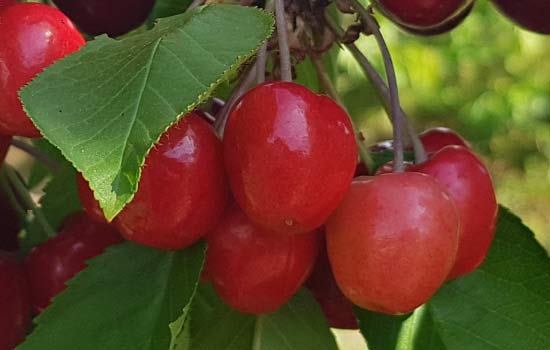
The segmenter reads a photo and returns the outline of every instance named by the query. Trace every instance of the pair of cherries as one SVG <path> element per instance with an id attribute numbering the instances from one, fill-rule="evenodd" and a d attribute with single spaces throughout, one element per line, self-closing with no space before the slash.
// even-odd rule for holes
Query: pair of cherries
<path id="1" fill-rule="evenodd" d="M 381 12 L 398 25 L 409 32 L 422 35 L 434 35 L 443 33 L 451 30 L 461 23 L 471 11 L 474 5 L 474 0 L 440 0 L 436 1 L 416 0 L 405 1 L 399 0 L 375 0 L 374 2 Z M 517 24 L 529 30 L 543 34 L 550 34 L 550 23 L 548 19 L 550 15 L 550 3 L 545 0 L 493 0 L 492 3 L 505 15 Z"/>

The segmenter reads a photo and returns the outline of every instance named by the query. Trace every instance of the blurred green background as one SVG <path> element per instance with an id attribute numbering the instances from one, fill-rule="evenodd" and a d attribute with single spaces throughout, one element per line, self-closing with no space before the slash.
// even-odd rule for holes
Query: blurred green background
<path id="1" fill-rule="evenodd" d="M 534 230 L 542 244 L 550 251 L 550 37 L 531 33 L 517 27 L 499 13 L 486 1 L 478 1 L 473 11 L 463 23 L 449 34 L 428 38 L 407 34 L 380 17 L 382 30 L 388 42 L 396 67 L 402 105 L 420 131 L 432 126 L 446 126 L 454 129 L 467 139 L 484 159 L 493 176 L 499 202 L 513 210 Z M 336 55 L 337 89 L 342 95 L 344 102 L 370 143 L 391 137 L 391 126 L 375 94 L 351 54 L 342 50 Z M 362 38 L 356 43 L 383 73 L 380 56 L 373 38 Z"/>

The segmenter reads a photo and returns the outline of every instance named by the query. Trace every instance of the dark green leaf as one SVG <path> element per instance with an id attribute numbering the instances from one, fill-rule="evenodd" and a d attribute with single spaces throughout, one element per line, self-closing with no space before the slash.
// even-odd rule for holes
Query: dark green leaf
<path id="1" fill-rule="evenodd" d="M 148 19 L 150 23 L 159 18 L 167 17 L 172 16 L 183 13 L 192 2 L 192 0 L 156 0 L 154 7 Z"/>
<path id="2" fill-rule="evenodd" d="M 69 282 L 69 288 L 55 299 L 53 303 L 37 320 L 38 325 L 34 331 L 18 349 L 25 350 L 41 350 L 45 349 L 68 350 L 122 350 L 126 349 L 139 350 L 165 350 L 169 348 L 171 340 L 169 324 L 179 318 L 183 310 L 187 308 L 195 292 L 204 258 L 205 247 L 202 243 L 178 252 L 169 252 L 156 250 L 130 243 L 124 243 L 110 248 L 106 253 L 89 261 L 89 267 Z"/>
<path id="3" fill-rule="evenodd" d="M 506 209 L 501 206 L 496 236 L 488 255 L 483 265 L 471 274 L 444 285 L 428 304 L 417 310 L 407 318 L 382 315 L 361 310 L 357 312 L 362 330 L 372 350 L 462 350 L 466 349 L 485 350 L 535 350 L 550 349 L 550 335 L 548 331 L 550 323 L 550 260 L 546 252 L 535 239 L 533 234 L 520 220 Z"/>
<path id="4" fill-rule="evenodd" d="M 271 34 L 273 21 L 271 16 L 255 8 L 225 5 L 214 5 L 200 8 L 185 14 L 162 19 L 154 29 L 117 40 L 101 36 L 90 42 L 78 52 L 52 65 L 19 92 L 26 110 L 45 137 L 61 151 L 88 180 L 107 217 L 111 219 L 130 201 L 135 193 L 146 154 L 167 128 L 209 95 L 224 78 L 235 71 Z"/>
<path id="5" fill-rule="evenodd" d="M 238 312 L 225 305 L 216 295 L 213 289 L 209 286 L 202 286 L 196 297 L 191 314 L 191 345 L 193 350 L 282 350 L 286 349 L 299 350 L 337 350 L 335 340 L 321 311 L 315 300 L 307 290 L 300 290 L 290 301 L 274 313 L 257 316 L 247 315 Z"/>

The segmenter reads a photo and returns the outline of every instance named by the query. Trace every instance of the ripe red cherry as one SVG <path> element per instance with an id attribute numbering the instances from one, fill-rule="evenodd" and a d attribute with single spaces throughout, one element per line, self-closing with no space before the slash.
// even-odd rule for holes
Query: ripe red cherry
<path id="1" fill-rule="evenodd" d="M 16 0 L 0 0 L 0 10 L 4 10 L 3 9 L 8 7 L 9 6 L 16 4 Z"/>
<path id="2" fill-rule="evenodd" d="M 18 261 L 13 254 L 0 251 L 0 333 L 0 350 L 13 350 L 24 338 L 31 320 L 31 308 L 28 283 L 23 264 Z"/>
<path id="3" fill-rule="evenodd" d="M 189 246 L 213 228 L 221 217 L 228 198 L 228 187 L 224 172 L 222 144 L 206 121 L 193 112 L 189 114 L 166 132 L 147 157 L 137 192 L 134 198 L 113 221 L 127 240 L 161 249 L 176 250 Z"/>
<path id="4" fill-rule="evenodd" d="M 369 310 L 391 314 L 401 314 L 410 312 L 428 300 L 444 282 L 454 263 L 457 249 L 459 220 L 453 201 L 436 180 L 424 174 L 416 173 L 393 173 L 370 177 L 355 179 L 343 202 L 326 223 L 329 260 L 337 282 L 341 290 L 353 303 Z"/>
<path id="5" fill-rule="evenodd" d="M 406 170 L 424 173 L 432 176 L 444 187 L 454 200 L 456 204 L 461 222 L 459 247 L 455 264 L 449 275 L 449 279 L 455 278 L 471 272 L 483 262 L 494 236 L 498 207 L 496 200 L 493 185 L 489 173 L 481 161 L 467 148 L 459 146 L 446 146 L 438 152 L 432 155 L 427 162 L 417 165 L 411 166 Z"/>
<path id="6" fill-rule="evenodd" d="M 442 148 L 449 145 L 456 145 L 460 146 L 469 147 L 468 143 L 459 135 L 454 131 L 448 128 L 442 127 L 435 128 L 429 129 L 419 135 L 421 141 L 424 146 L 427 153 L 433 153 L 438 151 Z"/>
<path id="7" fill-rule="evenodd" d="M 520 1 L 516 0 L 492 0 L 493 4 L 505 15 L 517 24 L 526 29 L 542 34 L 550 34 L 550 2 L 546 0 L 524 0 Z"/>
<path id="8" fill-rule="evenodd" d="M 98 201 L 95 198 L 93 192 L 90 188 L 88 183 L 80 173 L 78 173 L 77 178 L 77 186 L 81 202 L 83 208 L 90 217 L 92 219 L 98 222 L 107 223 L 107 221 L 101 208 Z"/>
<path id="9" fill-rule="evenodd" d="M 155 3 L 155 0 L 54 0 L 54 3 L 85 32 L 92 35 L 97 35 L 105 33 L 111 36 L 117 36 L 126 33 L 142 24 L 149 15 Z"/>
<path id="10" fill-rule="evenodd" d="M 92 220 L 84 213 L 78 213 L 68 219 L 61 229 L 58 235 L 31 250 L 26 260 L 26 267 L 32 291 L 32 302 L 34 310 L 39 313 L 49 305 L 51 299 L 66 288 L 65 283 L 86 267 L 86 261 L 100 254 L 108 247 L 123 241 L 117 231 L 110 225 L 98 223 Z"/>
<path id="11" fill-rule="evenodd" d="M 2 77 L 0 81 L 0 133 L 8 135 L 18 135 L 30 137 L 40 137 L 39 132 L 23 110 L 17 94 L 18 90 L 44 69 L 55 61 L 75 51 L 86 42 L 70 21 L 62 12 L 50 6 L 37 3 L 20 3 L 9 7 L 0 12 L 0 66 L 2 70 Z"/>
<path id="12" fill-rule="evenodd" d="M 424 36 L 431 36 L 443 34 L 448 32 L 452 30 L 462 23 L 470 13 L 472 11 L 474 4 L 472 1 L 467 7 L 463 8 L 450 18 L 442 23 L 436 26 L 424 28 L 422 27 L 414 27 L 400 26 L 405 30 L 411 33 Z"/>
<path id="13" fill-rule="evenodd" d="M 323 232 L 320 243 L 320 251 L 314 268 L 305 285 L 310 289 L 317 301 L 320 305 L 324 314 L 328 321 L 330 327 L 341 329 L 358 329 L 358 325 L 353 310 L 353 305 L 341 292 L 336 282 L 328 259 L 325 236 Z"/>
<path id="14" fill-rule="evenodd" d="M 344 196 L 353 176 L 358 159 L 353 129 L 348 116 L 342 108 L 326 96 L 318 95 L 298 84 L 285 82 L 272 82 L 257 86 L 244 95 L 230 114 L 223 140 L 225 163 L 234 196 L 241 207 L 252 220 L 271 231 L 285 233 L 305 233 L 320 227 Z"/>
<path id="15" fill-rule="evenodd" d="M 428 35 L 430 30 L 438 32 L 446 25 L 454 21 L 468 11 L 468 7 L 473 3 L 473 0 L 411 0 L 407 1 L 397 0 L 376 0 L 375 2 L 384 14 L 401 26 L 416 32 L 421 31 L 425 31 Z"/>
<path id="16" fill-rule="evenodd" d="M 299 235 L 288 235 L 284 236 L 276 235 L 254 224 L 242 211 L 237 205 L 233 205 L 225 213 L 223 218 L 212 232 L 205 237 L 208 244 L 206 267 L 209 276 L 220 297 L 231 307 L 241 312 L 252 314 L 258 314 L 272 312 L 276 310 L 281 306 L 299 289 L 310 273 L 314 265 L 318 250 L 318 238 L 315 232 Z"/>

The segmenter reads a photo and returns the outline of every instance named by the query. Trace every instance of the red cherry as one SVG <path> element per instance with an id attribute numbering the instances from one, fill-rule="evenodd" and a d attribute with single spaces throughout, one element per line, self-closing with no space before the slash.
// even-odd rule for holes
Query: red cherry
<path id="1" fill-rule="evenodd" d="M 494 236 L 498 207 L 496 200 L 493 185 L 489 173 L 481 161 L 467 148 L 459 146 L 447 146 L 431 156 L 429 160 L 424 163 L 409 167 L 407 171 L 421 172 L 432 176 L 444 187 L 454 200 L 456 204 L 461 222 L 459 247 L 455 264 L 448 278 L 452 279 L 471 272 L 483 262 Z"/>
<path id="2" fill-rule="evenodd" d="M 424 31 L 435 30 L 436 32 L 449 23 L 456 20 L 456 18 L 461 16 L 473 2 L 473 0 L 411 0 L 407 1 L 399 0 L 376 0 L 375 2 L 384 14 L 401 26 L 414 31 Z"/>
<path id="3" fill-rule="evenodd" d="M 16 0 L 0 0 L 0 11 L 9 6 L 16 4 Z"/>
<path id="4" fill-rule="evenodd" d="M 93 191 L 91 190 L 87 181 L 79 172 L 77 178 L 77 186 L 81 202 L 83 208 L 90 217 L 94 220 L 98 222 L 104 223 L 108 223 L 100 206 L 98 201 L 95 199 Z"/>
<path id="5" fill-rule="evenodd" d="M 314 269 L 305 285 L 310 289 L 317 301 L 320 305 L 331 327 L 341 329 L 358 329 L 358 325 L 353 310 L 353 305 L 341 292 L 334 278 L 327 254 L 325 234 L 323 233 L 320 242 L 320 252 L 315 265 Z"/>
<path id="6" fill-rule="evenodd" d="M 65 56 L 75 51 L 85 43 L 84 39 L 65 15 L 55 8 L 39 3 L 20 3 L 9 7 L 0 13 L 0 67 L 3 67 L 2 76 L 0 80 L 0 132 L 9 135 L 18 135 L 30 137 L 40 137 L 39 132 L 23 110 L 17 93 L 20 88 L 26 84 L 46 67 Z"/>
<path id="7" fill-rule="evenodd" d="M 353 129 L 349 117 L 342 108 L 326 96 L 318 95 L 298 84 L 285 82 L 272 82 L 257 86 L 244 95 L 230 114 L 223 141 L 225 162 L 234 196 L 239 204 L 251 219 L 271 231 L 285 233 L 306 233 L 320 227 L 344 196 L 353 176 L 358 158 Z"/>
<path id="8" fill-rule="evenodd" d="M 364 162 L 360 161 L 361 162 L 357 163 L 356 169 L 354 175 L 354 177 L 363 176 L 365 176 L 369 175 L 369 170 L 367 166 Z"/>
<path id="9" fill-rule="evenodd" d="M 65 283 L 86 267 L 86 261 L 100 254 L 108 247 L 123 241 L 119 234 L 112 226 L 95 222 L 82 212 L 71 217 L 63 226 L 58 235 L 31 250 L 26 260 L 26 266 L 31 286 L 33 307 L 38 314 L 50 304 L 51 299 L 66 288 Z"/>
<path id="10" fill-rule="evenodd" d="M 21 225 L 17 213 L 12 206 L 7 196 L 1 188 L 0 190 L 0 238 L 0 250 L 15 251 L 19 249 L 18 233 L 21 229 Z"/>
<path id="11" fill-rule="evenodd" d="M 111 36 L 117 36 L 126 33 L 142 24 L 148 17 L 155 3 L 155 0 L 54 0 L 54 3 L 85 32 L 92 35 L 97 35 L 105 33 Z"/>
<path id="12" fill-rule="evenodd" d="M 281 306 L 299 289 L 310 273 L 314 265 L 318 250 L 318 238 L 315 232 L 299 235 L 292 235 L 280 236 L 261 228 L 253 223 L 242 211 L 237 205 L 233 205 L 226 212 L 214 231 L 206 236 L 208 245 L 206 267 L 211 280 L 220 297 L 230 306 L 240 312 L 254 314 L 273 312 Z"/>
<path id="13" fill-rule="evenodd" d="M 417 173 L 394 173 L 359 178 L 354 181 L 343 202 L 326 223 L 329 260 L 337 282 L 341 290 L 353 303 L 369 310 L 391 314 L 401 314 L 410 312 L 428 300 L 444 282 L 454 263 L 457 249 L 459 220 L 453 201 L 436 180 L 429 176 Z"/>
<path id="14" fill-rule="evenodd" d="M 0 350 L 13 350 L 24 338 L 31 321 L 31 308 L 29 292 L 29 287 L 23 264 L 17 261 L 14 254 L 0 251 Z"/>
<path id="15" fill-rule="evenodd" d="M 228 199 L 228 187 L 224 172 L 222 145 L 210 125 L 195 113 L 190 113 L 166 132 L 147 157 L 137 192 L 134 198 L 113 221 L 126 239 L 160 249 L 176 250 L 184 248 L 195 242 L 213 228 L 222 215 Z"/>
<path id="16" fill-rule="evenodd" d="M 468 148 L 469 144 L 459 135 L 454 131 L 448 128 L 442 127 L 435 128 L 429 129 L 419 135 L 421 141 L 424 146 L 427 153 L 433 153 L 438 151 L 444 147 L 450 145 L 454 145 L 463 146 Z"/>
<path id="17" fill-rule="evenodd" d="M 475 3 L 471 2 L 467 7 L 463 8 L 450 18 L 446 21 L 436 26 L 424 28 L 419 27 L 415 27 L 399 26 L 409 32 L 415 34 L 425 36 L 431 36 L 443 34 L 448 32 L 452 30 L 462 23 L 471 12 Z"/>
<path id="18" fill-rule="evenodd" d="M 520 1 L 516 0 L 493 0 L 493 4 L 506 16 L 521 27 L 542 34 L 550 34 L 550 2 L 547 0 L 524 0 Z"/>

